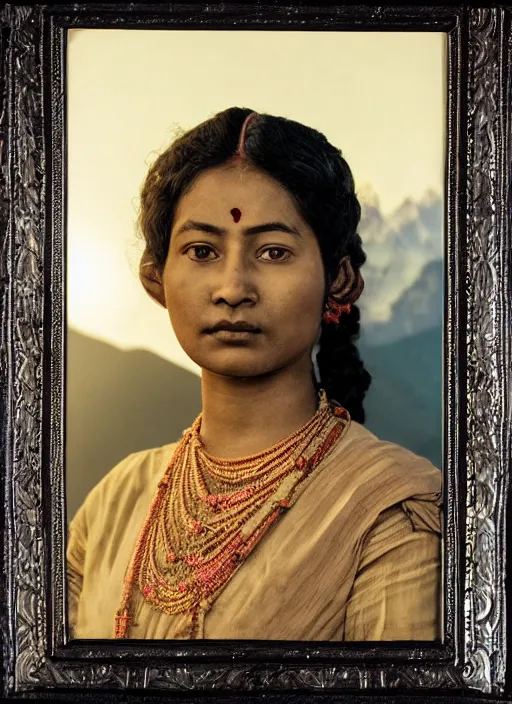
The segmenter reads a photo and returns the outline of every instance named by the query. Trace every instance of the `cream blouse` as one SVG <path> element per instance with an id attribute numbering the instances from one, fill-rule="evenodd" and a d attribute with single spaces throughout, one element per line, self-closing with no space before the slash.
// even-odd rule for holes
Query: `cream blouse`
<path id="1" fill-rule="evenodd" d="M 274 525 L 229 580 L 212 605 L 200 613 L 198 638 L 213 639 L 316 640 L 330 641 L 433 640 L 442 637 L 441 618 L 441 472 L 428 461 L 395 444 L 379 440 L 361 425 L 351 420 L 348 430 L 317 468 L 311 481 L 302 489 L 294 505 Z M 123 580 L 148 509 L 177 443 L 127 456 L 91 491 L 69 526 L 68 553 L 69 618 L 73 636 L 80 639 L 114 638 L 114 618 L 121 601 Z M 152 639 L 187 639 L 187 619 L 158 612 L 137 590 L 131 638 Z"/>

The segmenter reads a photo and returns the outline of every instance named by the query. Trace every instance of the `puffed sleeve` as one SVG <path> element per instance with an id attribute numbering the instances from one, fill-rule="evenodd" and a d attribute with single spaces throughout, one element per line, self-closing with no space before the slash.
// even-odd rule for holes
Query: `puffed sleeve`
<path id="1" fill-rule="evenodd" d="M 344 639 L 349 641 L 436 640 L 441 638 L 441 531 L 439 526 L 415 518 L 414 502 L 407 502 L 384 511 L 366 538 L 360 563 L 347 605 Z"/>
<path id="2" fill-rule="evenodd" d="M 67 561 L 68 601 L 68 620 L 72 638 L 76 623 L 79 603 L 82 589 L 86 552 L 87 531 L 84 505 L 77 513 L 70 524 L 68 532 Z"/>

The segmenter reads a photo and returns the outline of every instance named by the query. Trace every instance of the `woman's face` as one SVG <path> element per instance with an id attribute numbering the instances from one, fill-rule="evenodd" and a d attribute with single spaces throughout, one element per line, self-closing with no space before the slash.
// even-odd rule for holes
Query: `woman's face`
<path id="1" fill-rule="evenodd" d="M 217 167 L 202 173 L 178 204 L 162 279 L 165 302 L 176 336 L 186 353 L 202 368 L 223 376 L 253 377 L 275 373 L 294 365 L 311 367 L 311 352 L 317 338 L 321 321 L 324 291 L 324 271 L 319 247 L 314 233 L 300 215 L 289 193 L 269 176 L 251 167 L 237 165 Z M 244 331 L 224 329 L 237 325 L 252 329 Z"/>

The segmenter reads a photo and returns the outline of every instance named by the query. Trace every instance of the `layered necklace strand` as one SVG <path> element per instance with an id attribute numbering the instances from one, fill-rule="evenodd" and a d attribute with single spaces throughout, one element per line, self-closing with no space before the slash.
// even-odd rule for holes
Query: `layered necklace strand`
<path id="1" fill-rule="evenodd" d="M 310 421 L 296 432 L 265 451 L 238 460 L 214 458 L 206 452 L 200 439 L 201 414 L 183 435 L 159 484 L 141 531 L 124 581 L 121 604 L 115 618 L 115 638 L 126 638 L 133 623 L 133 592 L 137 587 L 144 599 L 161 612 L 169 615 L 190 614 L 190 637 L 195 638 L 199 609 L 220 590 L 280 515 L 289 508 L 299 486 L 313 471 L 348 427 L 350 420 L 348 412 L 336 403 L 328 401 L 325 391 L 321 390 L 318 410 Z"/>

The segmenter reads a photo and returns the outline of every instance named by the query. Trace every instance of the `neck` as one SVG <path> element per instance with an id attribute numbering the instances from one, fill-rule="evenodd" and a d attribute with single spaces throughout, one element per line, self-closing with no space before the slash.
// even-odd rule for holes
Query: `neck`
<path id="1" fill-rule="evenodd" d="M 225 377 L 203 370 L 202 377 L 202 418 L 200 436 L 206 451 L 214 456 L 229 459 L 255 454 L 272 446 L 292 434 L 308 422 L 317 411 L 317 396 L 311 373 L 311 368 L 308 363 L 303 370 L 287 369 L 273 375 L 251 378 Z"/>

